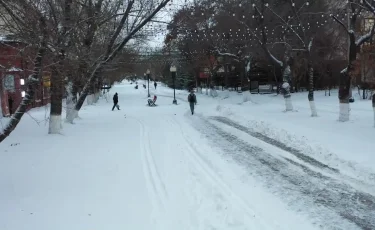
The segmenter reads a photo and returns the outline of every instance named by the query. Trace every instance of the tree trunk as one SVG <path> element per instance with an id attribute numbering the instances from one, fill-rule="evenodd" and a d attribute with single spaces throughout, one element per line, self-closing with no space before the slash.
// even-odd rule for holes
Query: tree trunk
<path id="1" fill-rule="evenodd" d="M 247 91 L 243 91 L 243 102 L 246 102 L 251 101 L 251 94 L 250 90 L 245 90 Z"/>
<path id="2" fill-rule="evenodd" d="M 73 84 L 71 81 L 69 81 L 66 86 L 67 97 L 66 100 L 66 109 L 67 107 L 66 114 L 66 119 L 68 118 L 69 114 L 71 114 L 73 112 L 75 101 L 74 103 Z"/>
<path id="3" fill-rule="evenodd" d="M 95 81 L 97 74 L 101 73 L 100 72 L 101 66 L 97 66 L 97 68 L 92 72 L 90 78 L 89 76 L 88 80 L 80 94 L 78 99 L 71 114 L 67 117 L 67 122 L 72 123 L 73 123 L 74 119 L 78 117 L 78 112 L 81 108 L 82 107 L 84 102 L 90 91 L 91 86 L 94 81 Z"/>
<path id="4" fill-rule="evenodd" d="M 100 93 L 100 84 L 101 86 L 100 82 L 100 78 L 96 84 L 95 83 L 94 94 L 94 103 L 97 103 L 99 101 Z"/>
<path id="5" fill-rule="evenodd" d="M 98 102 L 101 95 L 101 86 L 103 85 L 103 81 L 102 78 L 99 78 L 97 84 L 95 86 L 95 103 L 97 103 Z"/>
<path id="6" fill-rule="evenodd" d="M 340 77 L 339 96 L 339 101 L 340 105 L 339 110 L 339 120 L 340 122 L 344 122 L 349 121 L 350 113 L 350 106 L 349 102 L 350 94 L 350 85 L 351 83 L 350 78 L 348 72 L 348 68 L 340 73 Z"/>
<path id="7" fill-rule="evenodd" d="M 339 120 L 340 122 L 344 122 L 349 121 L 350 115 L 350 106 L 349 101 L 351 94 L 351 73 L 353 70 L 353 63 L 357 58 L 358 49 L 356 44 L 355 42 L 355 38 L 353 34 L 350 34 L 349 53 L 348 61 L 348 65 L 347 68 L 340 72 L 339 87 L 339 104 L 340 102 L 339 111 Z"/>
<path id="8" fill-rule="evenodd" d="M 293 107 L 290 90 L 290 86 L 289 81 L 291 77 L 291 72 L 289 64 L 288 66 L 287 64 L 283 71 L 283 81 L 284 81 L 282 85 L 284 99 L 285 101 L 285 105 L 286 107 L 285 112 L 292 111 L 293 111 Z"/>
<path id="9" fill-rule="evenodd" d="M 363 88 L 363 92 L 361 93 L 363 93 L 362 98 L 363 96 L 363 100 L 367 99 L 366 96 L 366 90 L 367 89 Z"/>
<path id="10" fill-rule="evenodd" d="M 349 37 L 348 58 L 348 64 L 347 68 L 340 72 L 339 87 L 339 104 L 340 102 L 339 111 L 339 120 L 340 122 L 344 122 L 349 121 L 350 115 L 350 109 L 349 100 L 351 93 L 351 74 L 353 70 L 353 63 L 357 58 L 357 56 L 359 49 L 356 43 L 355 37 L 354 33 L 350 33 L 348 39 Z"/>
<path id="11" fill-rule="evenodd" d="M 312 117 L 316 117 L 318 116 L 314 99 L 314 77 L 313 72 L 314 74 L 313 66 L 311 62 L 312 61 L 309 61 L 308 68 L 309 83 L 309 87 L 308 98 L 311 111 L 311 115 Z"/>
<path id="12" fill-rule="evenodd" d="M 63 62 L 65 59 L 65 50 L 69 45 L 69 41 L 71 25 L 71 14 L 72 0 L 66 0 L 64 4 L 64 18 L 62 23 L 63 27 L 62 33 L 60 33 L 57 42 L 58 50 L 59 54 L 53 59 L 56 65 L 52 67 L 51 86 L 50 90 L 51 94 L 51 104 L 49 126 L 49 134 L 57 134 L 61 133 L 62 128 L 62 103 L 64 91 L 64 86 L 63 71 L 64 69 Z"/>
<path id="13" fill-rule="evenodd" d="M 76 103 L 77 103 L 77 95 L 79 94 L 78 83 L 76 82 L 70 82 L 71 86 L 71 93 L 69 96 L 69 91 L 68 94 L 67 105 L 66 122 L 73 123 L 68 121 L 70 120 L 68 119 L 74 118 L 72 119 L 79 118 L 78 113 L 78 112 L 76 113 L 74 108 Z M 71 96 L 71 101 L 68 101 L 69 97 L 70 96 Z M 67 87 L 69 88 L 69 84 Z M 70 104 L 71 103 L 73 104 Z"/>
<path id="14" fill-rule="evenodd" d="M 77 101 L 78 87 L 77 83 L 73 81 L 72 84 L 72 92 L 71 90 L 72 98 L 73 102 L 76 103 Z"/>
<path id="15" fill-rule="evenodd" d="M 49 123 L 49 134 L 58 134 L 61 132 L 62 128 L 61 118 L 62 112 L 63 86 L 62 81 L 62 77 L 59 71 L 57 66 L 52 67 L 51 86 L 50 90 L 51 100 L 50 116 Z"/>
<path id="16" fill-rule="evenodd" d="M 206 82 L 206 94 L 208 97 L 208 89 L 209 87 L 208 82 L 209 82 L 207 77 Z"/>

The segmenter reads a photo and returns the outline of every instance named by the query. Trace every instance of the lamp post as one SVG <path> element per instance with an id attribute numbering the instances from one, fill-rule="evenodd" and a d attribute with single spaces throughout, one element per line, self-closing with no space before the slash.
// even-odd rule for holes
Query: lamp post
<path id="1" fill-rule="evenodd" d="M 175 81 L 177 68 L 173 65 L 170 67 L 170 71 L 172 75 L 173 83 L 174 93 L 174 97 L 173 104 L 177 105 L 177 101 L 175 95 Z"/>
<path id="2" fill-rule="evenodd" d="M 150 75 L 150 71 L 151 70 L 147 69 L 146 74 L 147 74 L 148 88 L 148 97 L 150 97 L 149 85 Z"/>

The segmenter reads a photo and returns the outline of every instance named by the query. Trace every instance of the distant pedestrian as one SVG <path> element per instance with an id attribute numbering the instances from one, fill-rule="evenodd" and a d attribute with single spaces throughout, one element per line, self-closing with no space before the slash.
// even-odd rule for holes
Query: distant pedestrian
<path id="1" fill-rule="evenodd" d="M 191 90 L 189 96 L 188 95 L 188 100 L 190 107 L 190 109 L 193 116 L 194 113 L 194 107 L 197 103 L 196 95 L 194 94 L 194 90 Z"/>
<path id="2" fill-rule="evenodd" d="M 119 110 L 121 109 L 119 109 L 118 100 L 118 93 L 116 92 L 113 97 L 113 102 L 114 104 L 112 110 L 113 111 L 115 107 Z"/>
<path id="3" fill-rule="evenodd" d="M 157 87 L 157 85 L 156 80 L 154 83 L 155 91 Z"/>

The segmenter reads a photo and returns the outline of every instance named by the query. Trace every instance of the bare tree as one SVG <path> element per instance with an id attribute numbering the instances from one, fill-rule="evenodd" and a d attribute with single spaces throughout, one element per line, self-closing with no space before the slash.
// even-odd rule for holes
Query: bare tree
<path id="1" fill-rule="evenodd" d="M 257 25 L 253 30 L 254 26 L 248 26 L 249 29 L 254 36 L 260 46 L 263 50 L 267 57 L 270 61 L 272 63 L 276 66 L 282 69 L 283 77 L 283 82 L 282 86 L 285 103 L 286 107 L 285 111 L 292 111 L 293 107 L 291 98 L 290 89 L 291 73 L 292 75 L 291 69 L 290 50 L 290 46 L 286 46 L 285 52 L 282 61 L 277 58 L 271 51 L 270 47 L 268 45 L 269 41 L 268 40 L 267 31 L 266 12 L 267 6 L 265 0 L 260 0 L 258 7 L 254 2 L 253 5 L 255 11 L 254 19 L 256 19 Z M 254 31 L 260 29 L 260 36 Z"/>
<path id="2" fill-rule="evenodd" d="M 371 29 L 366 35 L 358 36 L 357 34 L 359 30 L 358 25 L 359 25 L 358 20 L 360 16 L 363 12 L 375 15 L 375 4 L 372 0 L 371 3 L 366 0 L 347 0 L 348 20 L 348 25 L 347 25 L 337 17 L 332 14 L 332 18 L 344 29 L 348 36 L 348 64 L 346 68 L 340 72 L 339 99 L 340 106 L 339 117 L 339 121 L 344 122 L 349 121 L 350 112 L 350 108 L 349 104 L 351 84 L 352 80 L 351 78 L 353 74 L 355 61 L 357 58 L 360 48 L 364 43 L 368 41 L 374 36 L 375 30 L 375 24 L 373 24 Z"/>
<path id="3" fill-rule="evenodd" d="M 71 114 L 67 116 L 67 121 L 72 123 L 82 106 L 89 92 L 89 90 L 92 85 L 98 78 L 104 67 L 114 59 L 117 55 L 128 43 L 147 23 L 151 21 L 158 12 L 165 7 L 170 0 L 163 0 L 156 4 L 151 0 L 136 1 L 134 0 L 128 0 L 127 5 L 123 7 L 124 10 L 120 17 L 119 22 L 114 32 L 110 37 L 108 44 L 107 42 L 106 50 L 102 56 L 95 62 L 90 71 L 86 71 L 85 75 L 88 79 L 83 88 L 80 96 L 77 101 Z M 124 30 L 124 26 L 129 24 L 128 29 Z"/>
<path id="4" fill-rule="evenodd" d="M 324 2 L 318 1 L 311 3 L 308 1 L 301 2 L 300 4 L 296 4 L 294 1 L 290 1 L 289 4 L 291 15 L 290 14 L 286 20 L 275 11 L 275 10 L 271 8 L 269 4 L 265 4 L 266 8 L 274 14 L 279 20 L 280 24 L 284 26 L 293 35 L 295 40 L 296 40 L 291 48 L 292 51 L 296 51 L 302 53 L 301 57 L 298 59 L 305 59 L 307 63 L 308 80 L 309 84 L 309 89 L 308 98 L 311 111 L 311 116 L 316 118 L 317 114 L 316 106 L 314 99 L 314 72 L 312 56 L 312 52 L 313 42 L 317 34 L 322 34 L 316 29 L 311 31 L 311 27 L 317 24 L 320 28 L 320 24 L 318 20 L 314 19 L 313 15 L 316 15 L 316 12 L 321 12 L 325 7 Z M 307 12 L 303 8 L 310 8 Z M 317 21 L 317 23 L 312 22 Z"/>
<path id="5" fill-rule="evenodd" d="M 72 8 L 73 0 L 66 0 L 62 3 L 55 2 L 54 0 L 46 0 L 47 10 L 49 13 L 49 22 L 50 20 L 52 34 L 50 35 L 51 41 L 49 46 L 53 56 L 52 58 L 53 62 L 51 66 L 52 73 L 51 78 L 51 85 L 50 89 L 51 97 L 51 103 L 49 125 L 49 134 L 57 134 L 61 132 L 62 126 L 62 122 L 61 118 L 62 112 L 62 104 L 64 84 L 64 75 L 66 75 L 66 55 L 68 47 L 71 45 L 70 37 L 70 33 L 72 33 Z"/>
<path id="6" fill-rule="evenodd" d="M 189 8 L 183 8 L 176 13 L 169 27 L 169 31 L 165 43 L 168 48 L 174 47 L 179 50 L 191 66 L 199 72 L 205 67 L 208 71 L 210 76 L 207 80 L 206 85 L 212 85 L 213 81 L 219 70 L 225 69 L 223 86 L 229 87 L 228 70 L 229 62 L 236 62 L 242 65 L 248 57 L 246 54 L 248 50 L 248 42 L 242 37 L 236 40 L 235 33 L 245 27 L 236 22 L 233 18 L 227 17 L 223 10 L 225 1 L 199 1 Z M 214 88 L 211 88 L 212 96 L 217 95 Z M 232 7 L 229 3 L 227 7 Z M 208 94 L 208 88 L 205 93 Z M 232 30 L 233 34 L 228 31 Z"/>
<path id="7" fill-rule="evenodd" d="M 122 13 L 123 5 L 122 6 L 123 1 L 118 0 L 110 2 L 103 0 L 88 0 L 75 7 L 77 12 L 76 12 L 78 23 L 76 24 L 76 28 L 71 35 L 72 44 L 74 48 L 72 58 L 76 60 L 76 69 L 69 75 L 66 87 L 67 96 L 66 105 L 67 110 L 66 115 L 66 120 L 72 122 L 73 119 L 78 117 L 78 113 L 75 113 L 74 108 L 78 100 L 77 94 L 82 92 L 84 86 L 88 80 L 88 74 L 92 69 L 95 64 L 101 57 L 105 50 L 104 48 L 109 39 L 107 35 L 113 33 L 116 19 Z M 94 81 L 88 87 L 88 92 L 93 93 L 94 89 Z M 93 102 L 93 98 L 91 96 L 89 102 Z"/>

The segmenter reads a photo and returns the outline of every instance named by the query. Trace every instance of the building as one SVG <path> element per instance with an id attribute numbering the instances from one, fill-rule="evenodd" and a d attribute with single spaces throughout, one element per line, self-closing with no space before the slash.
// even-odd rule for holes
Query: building
<path id="1" fill-rule="evenodd" d="M 26 46 L 26 44 L 16 40 L 8 35 L 9 36 L 0 36 L 0 81 L 1 79 L 0 93 L 1 107 L 0 116 L 9 116 L 14 113 L 16 109 L 25 95 L 25 87 L 27 76 L 29 76 L 33 67 L 32 59 L 34 55 L 32 50 Z M 30 107 L 36 107 L 48 104 L 50 99 L 49 92 L 49 75 L 47 72 L 43 72 L 43 80 L 37 88 L 36 91 L 35 99 Z"/>

